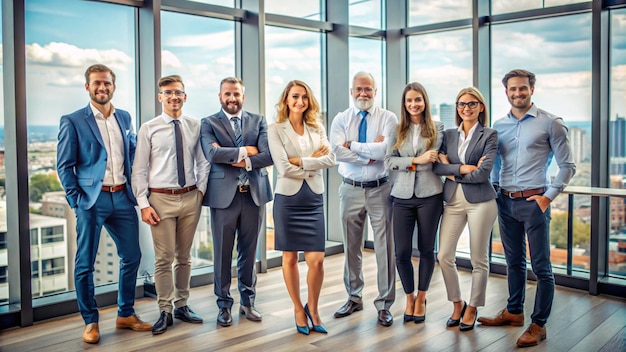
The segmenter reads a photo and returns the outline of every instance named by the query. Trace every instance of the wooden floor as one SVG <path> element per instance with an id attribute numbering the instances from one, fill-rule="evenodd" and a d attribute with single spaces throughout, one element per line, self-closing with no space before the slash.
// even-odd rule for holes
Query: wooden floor
<path id="1" fill-rule="evenodd" d="M 506 351 L 515 349 L 515 341 L 526 327 L 485 327 L 478 325 L 473 331 L 461 333 L 457 328 L 446 328 L 445 323 L 451 312 L 452 305 L 448 302 L 440 270 L 436 267 L 428 297 L 426 322 L 422 324 L 403 324 L 404 295 L 399 279 L 396 284 L 397 300 L 391 310 L 395 318 L 394 324 L 387 328 L 377 325 L 376 310 L 372 303 L 377 292 L 375 275 L 376 267 L 373 252 L 367 252 L 365 256 L 365 273 L 364 310 L 342 319 L 333 319 L 333 312 L 346 302 L 346 295 L 342 280 L 343 254 L 326 258 L 325 265 L 326 275 L 320 300 L 320 311 L 329 334 L 312 333 L 308 336 L 297 334 L 294 325 L 293 310 L 283 280 L 280 268 L 272 269 L 266 274 L 259 274 L 256 306 L 263 314 L 263 323 L 254 323 L 234 314 L 234 325 L 224 329 L 215 323 L 217 309 L 212 285 L 192 289 L 190 306 L 205 319 L 204 324 L 194 325 L 177 321 L 164 335 L 152 336 L 150 332 L 139 332 L 115 329 L 116 307 L 101 308 L 101 341 L 96 346 L 83 343 L 81 338 L 83 323 L 78 313 L 38 323 L 30 327 L 13 329 L 0 333 L 0 351 L 74 351 L 94 349 L 98 351 L 309 351 Z M 548 339 L 536 347 L 523 351 L 626 351 L 626 300 L 607 297 L 596 297 L 581 291 L 557 287 L 551 316 L 547 328 Z M 487 306 L 479 309 L 479 315 L 493 315 L 505 306 L 507 295 L 506 277 L 491 275 L 488 286 Z M 156 322 L 159 313 L 154 299 L 144 298 L 136 301 L 136 311 L 145 321 Z M 530 282 L 527 286 L 526 321 L 529 322 L 536 286 Z M 469 272 L 461 271 L 461 283 L 464 294 L 469 291 L 471 277 Z M 300 264 L 301 278 L 306 270 L 305 264 Z M 306 288 L 303 281 L 303 297 L 306 302 Z M 236 303 L 233 312 L 239 311 Z"/>

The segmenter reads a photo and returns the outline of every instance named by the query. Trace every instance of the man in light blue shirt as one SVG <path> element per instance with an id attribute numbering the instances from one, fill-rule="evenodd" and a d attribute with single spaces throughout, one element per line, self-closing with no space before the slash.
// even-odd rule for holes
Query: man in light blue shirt
<path id="1" fill-rule="evenodd" d="M 493 127 L 498 133 L 498 151 L 491 175 L 492 182 L 498 193 L 498 214 L 501 238 L 506 258 L 509 296 L 506 308 L 492 318 L 482 317 L 477 320 L 487 326 L 509 325 L 524 326 L 524 307 L 526 276 L 526 234 L 531 254 L 532 269 L 537 278 L 537 287 L 534 310 L 531 316 L 532 323 L 517 341 L 519 347 L 534 346 L 546 338 L 546 323 L 550 312 L 554 294 L 554 280 L 550 259 L 550 240 L 549 236 L 550 204 L 564 188 L 575 173 L 575 166 L 567 134 L 568 130 L 561 118 L 538 108 L 530 101 L 534 91 L 535 75 L 529 71 L 517 69 L 506 74 L 502 81 L 512 109 L 507 116 L 495 122 Z M 551 184 L 547 172 L 554 155 L 559 171 Z"/>

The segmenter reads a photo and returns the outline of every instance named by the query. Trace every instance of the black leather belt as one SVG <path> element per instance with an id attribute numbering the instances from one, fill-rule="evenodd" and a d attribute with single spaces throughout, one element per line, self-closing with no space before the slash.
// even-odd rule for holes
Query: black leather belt
<path id="1" fill-rule="evenodd" d="M 545 192 L 545 188 L 540 188 L 526 190 L 513 192 L 510 192 L 504 189 L 501 189 L 501 193 L 506 197 L 508 197 L 512 199 L 519 198 L 523 198 L 530 197 L 536 195 L 541 195 Z"/>
<path id="2" fill-rule="evenodd" d="M 343 182 L 347 184 L 351 185 L 355 187 L 366 188 L 374 188 L 384 184 L 388 181 L 388 177 L 384 177 L 377 180 L 371 181 L 355 181 L 348 178 L 343 178 Z"/>
<path id="3" fill-rule="evenodd" d="M 246 193 L 250 191 L 250 186 L 248 185 L 238 185 L 237 188 L 238 192 L 242 193 Z"/>

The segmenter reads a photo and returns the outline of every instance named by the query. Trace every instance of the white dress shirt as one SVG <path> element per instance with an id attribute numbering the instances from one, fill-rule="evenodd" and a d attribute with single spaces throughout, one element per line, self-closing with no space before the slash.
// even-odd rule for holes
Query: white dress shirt
<path id="1" fill-rule="evenodd" d="M 239 148 L 239 153 L 237 162 L 244 160 L 246 165 L 245 169 L 248 171 L 252 171 L 252 166 L 250 158 L 248 156 L 247 150 L 243 146 Z M 242 110 L 239 111 L 238 115 L 232 115 L 228 113 L 222 109 L 223 112 L 227 117 L 234 131 L 236 128 L 234 121 L 231 119 L 236 116 L 239 120 L 240 127 L 243 135 L 244 131 L 243 129 Z M 248 183 L 250 182 L 246 181 Z"/>
<path id="2" fill-rule="evenodd" d="M 458 128 L 459 135 L 458 150 L 458 154 L 461 161 L 465 164 L 466 162 L 465 156 L 467 149 L 478 123 L 474 124 L 474 125 L 470 130 L 466 138 L 463 127 L 463 123 L 461 123 Z"/>
<path id="3" fill-rule="evenodd" d="M 361 119 L 358 108 L 352 107 L 336 115 L 332 122 L 330 137 L 331 146 L 339 165 L 338 172 L 342 177 L 361 182 L 372 181 L 388 176 L 388 172 L 384 164 L 385 155 L 387 150 L 387 143 L 391 133 L 397 127 L 397 117 L 393 112 L 374 106 L 368 110 L 367 121 L 367 143 L 358 143 L 358 132 Z M 382 135 L 385 140 L 375 143 L 374 139 Z M 351 141 L 350 149 L 343 146 L 346 141 Z"/>
<path id="4" fill-rule="evenodd" d="M 122 132 L 114 116 L 115 110 L 113 106 L 110 116 L 104 117 L 102 113 L 90 102 L 91 108 L 104 143 L 105 149 L 107 153 L 106 166 L 105 172 L 103 180 L 103 185 L 108 186 L 116 186 L 127 182 L 124 172 L 124 144 Z"/>
<path id="5" fill-rule="evenodd" d="M 156 188 L 179 189 L 177 167 L 176 146 L 174 132 L 173 118 L 164 113 L 141 125 L 139 130 L 132 172 L 132 185 L 134 194 L 141 209 L 150 206 L 147 197 L 150 188 Z M 183 137 L 183 141 L 186 187 L 194 185 L 204 194 L 206 192 L 209 168 L 209 162 L 205 159 L 200 142 L 200 121 L 182 115 L 178 118 Z"/>

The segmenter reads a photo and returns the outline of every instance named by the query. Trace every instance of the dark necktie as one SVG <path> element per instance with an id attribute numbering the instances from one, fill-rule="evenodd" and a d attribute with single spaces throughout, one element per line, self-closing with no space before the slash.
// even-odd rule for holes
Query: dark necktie
<path id="1" fill-rule="evenodd" d="M 232 117 L 231 120 L 233 122 L 234 126 L 235 140 L 238 147 L 242 147 L 243 145 L 242 131 L 239 117 Z M 246 168 L 240 168 L 239 183 L 241 185 L 245 185 L 247 181 L 247 173 L 245 169 Z"/>
<path id="2" fill-rule="evenodd" d="M 367 141 L 367 122 L 366 117 L 368 113 L 367 111 L 360 111 L 359 113 L 362 117 L 359 127 L 358 142 L 361 143 L 366 143 Z"/>
<path id="3" fill-rule="evenodd" d="M 184 187 L 186 183 L 185 175 L 184 160 L 183 140 L 182 135 L 180 128 L 180 121 L 176 120 L 173 120 L 176 149 L 178 183 L 180 187 Z"/>

